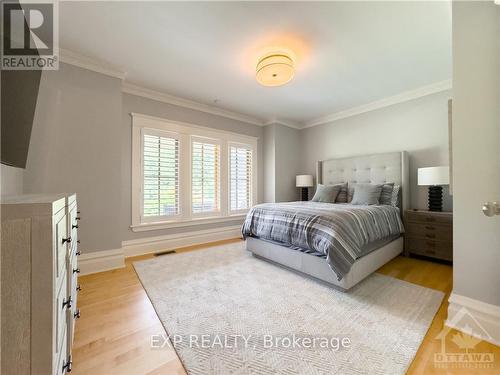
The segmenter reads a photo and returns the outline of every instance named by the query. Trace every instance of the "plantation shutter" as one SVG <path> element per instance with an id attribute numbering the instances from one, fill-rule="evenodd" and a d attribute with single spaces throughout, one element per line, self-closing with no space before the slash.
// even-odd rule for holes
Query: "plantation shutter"
<path id="1" fill-rule="evenodd" d="M 252 184 L 251 180 L 252 172 L 252 150 L 246 147 L 232 146 L 230 148 L 230 210 L 232 211 L 245 210 L 250 208 L 251 204 L 251 194 Z"/>
<path id="2" fill-rule="evenodd" d="M 143 217 L 152 217 L 171 216 L 179 214 L 179 140 L 174 138 L 150 134 L 144 134 L 143 139 Z"/>
<path id="3" fill-rule="evenodd" d="M 219 144 L 200 141 L 192 141 L 192 165 L 191 169 L 192 175 L 192 214 L 198 214 L 220 211 L 220 148 Z"/>

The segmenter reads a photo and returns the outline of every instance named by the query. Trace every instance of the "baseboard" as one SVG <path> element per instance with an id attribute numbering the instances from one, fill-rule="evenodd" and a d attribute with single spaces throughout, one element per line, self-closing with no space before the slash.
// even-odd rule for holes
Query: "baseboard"
<path id="1" fill-rule="evenodd" d="M 446 326 L 468 333 L 470 335 L 491 343 L 500 347 L 500 306 L 490 304 L 464 296 L 454 293 L 449 296 L 448 318 L 445 323 Z"/>
<path id="2" fill-rule="evenodd" d="M 204 230 L 192 231 L 161 236 L 143 238 L 135 240 L 123 241 L 122 246 L 125 257 L 129 257 L 154 253 L 160 251 L 165 251 L 183 247 L 230 239 L 241 237 L 241 226 L 238 225 Z"/>
<path id="3" fill-rule="evenodd" d="M 78 266 L 80 269 L 80 275 L 86 275 L 125 267 L 124 258 L 124 254 L 123 249 L 111 249 L 113 250 L 108 250 L 85 253 L 79 256 L 78 262 Z"/>

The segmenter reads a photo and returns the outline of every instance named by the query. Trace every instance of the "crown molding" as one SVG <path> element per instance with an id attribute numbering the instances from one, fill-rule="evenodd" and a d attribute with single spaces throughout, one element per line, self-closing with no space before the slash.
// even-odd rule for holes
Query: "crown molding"
<path id="1" fill-rule="evenodd" d="M 275 120 L 270 120 L 265 123 L 264 126 L 272 125 L 273 124 L 277 124 L 281 125 L 295 129 L 299 130 L 303 128 L 303 126 L 301 123 L 288 120 L 284 120 L 274 119 Z"/>
<path id="2" fill-rule="evenodd" d="M 59 52 L 60 54 L 60 61 L 64 63 L 72 65 L 89 70 L 113 77 L 123 80 L 126 76 L 126 72 L 112 65 L 96 59 L 90 58 L 86 56 L 67 49 L 60 48 Z"/>
<path id="3" fill-rule="evenodd" d="M 320 118 L 305 122 L 303 128 L 308 128 L 325 124 L 349 117 L 368 112 L 408 101 L 423 97 L 429 95 L 448 90 L 452 88 L 452 80 L 445 80 L 429 85 L 388 97 L 369 103 L 342 111 L 337 112 Z"/>
<path id="4" fill-rule="evenodd" d="M 375 110 L 422 97 L 451 89 L 452 85 L 451 80 L 446 80 L 405 92 L 369 103 L 315 119 L 302 122 L 276 119 L 264 120 L 256 117 L 235 112 L 211 105 L 201 103 L 144 87 L 130 83 L 125 81 L 126 71 L 101 60 L 94 59 L 79 53 L 66 49 L 60 48 L 60 61 L 64 63 L 72 65 L 109 76 L 117 78 L 123 81 L 122 86 L 122 92 L 178 106 L 195 110 L 231 119 L 259 126 L 265 126 L 273 124 L 278 124 L 299 130 L 329 123 L 342 119 Z"/>
<path id="5" fill-rule="evenodd" d="M 123 81 L 122 90 L 125 93 L 143 97 L 162 102 L 211 114 L 259 126 L 266 126 L 263 120 L 250 116 L 234 112 L 209 105 L 200 103 L 186 99 L 150 89 Z"/>

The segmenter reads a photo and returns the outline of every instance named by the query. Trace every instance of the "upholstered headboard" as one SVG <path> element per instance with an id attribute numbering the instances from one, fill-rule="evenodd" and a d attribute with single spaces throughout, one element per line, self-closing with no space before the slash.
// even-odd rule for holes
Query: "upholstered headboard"
<path id="1" fill-rule="evenodd" d="M 400 208 L 402 212 L 410 206 L 410 193 L 409 174 L 408 155 L 406 151 L 397 152 L 369 155 L 357 156 L 345 158 L 318 161 L 317 166 L 317 183 L 328 184 L 328 185 L 347 182 L 356 183 L 376 183 L 393 182 L 401 186 L 400 193 Z"/>

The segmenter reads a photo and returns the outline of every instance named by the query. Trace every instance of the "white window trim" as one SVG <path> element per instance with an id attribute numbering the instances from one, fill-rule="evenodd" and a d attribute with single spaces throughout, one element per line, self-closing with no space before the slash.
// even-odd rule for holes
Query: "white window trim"
<path id="1" fill-rule="evenodd" d="M 246 210 L 242 210 L 230 212 L 229 149 L 230 144 L 249 147 L 252 151 L 252 181 L 251 206 L 257 203 L 257 142 L 258 138 L 221 130 L 217 130 L 199 126 L 131 112 L 132 120 L 132 221 L 130 228 L 135 232 L 173 228 L 238 220 L 245 216 Z M 150 130 L 157 130 L 164 134 L 169 133 L 176 136 L 180 140 L 179 149 L 179 184 L 180 214 L 165 221 L 155 222 L 145 222 L 141 220 L 142 206 L 142 131 L 145 127 Z M 191 152 L 192 138 L 205 138 L 220 141 L 220 163 L 221 175 L 220 188 L 221 202 L 220 212 L 209 215 L 201 214 L 192 215 L 191 200 Z M 184 167 L 188 163 L 188 168 Z"/>

